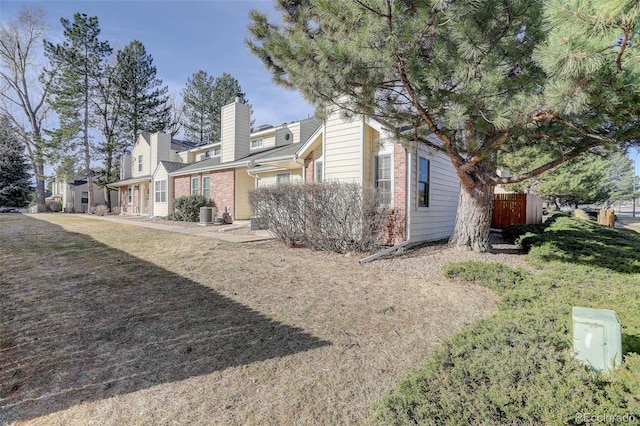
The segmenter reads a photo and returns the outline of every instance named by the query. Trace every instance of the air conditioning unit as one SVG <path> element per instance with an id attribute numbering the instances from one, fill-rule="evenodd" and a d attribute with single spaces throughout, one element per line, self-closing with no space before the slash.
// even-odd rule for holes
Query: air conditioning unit
<path id="1" fill-rule="evenodd" d="M 605 309 L 596 309 L 580 307 L 573 307 L 573 350 L 575 358 L 599 372 L 609 372 L 622 363 L 621 327 L 619 319 L 614 311 Z"/>
<path id="2" fill-rule="evenodd" d="M 199 224 L 202 225 L 211 225 L 213 222 L 213 209 L 210 207 L 203 207 L 201 208 L 200 209 L 200 220 Z"/>

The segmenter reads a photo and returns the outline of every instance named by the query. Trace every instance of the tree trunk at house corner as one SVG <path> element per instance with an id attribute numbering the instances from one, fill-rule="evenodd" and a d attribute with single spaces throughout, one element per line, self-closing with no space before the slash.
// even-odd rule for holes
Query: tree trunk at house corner
<path id="1" fill-rule="evenodd" d="M 479 252 L 485 252 L 491 249 L 490 238 L 490 229 L 493 207 L 493 197 L 494 186 L 488 173 L 472 176 L 466 175 L 462 181 L 454 231 L 448 243 L 462 250 L 471 250 Z"/>

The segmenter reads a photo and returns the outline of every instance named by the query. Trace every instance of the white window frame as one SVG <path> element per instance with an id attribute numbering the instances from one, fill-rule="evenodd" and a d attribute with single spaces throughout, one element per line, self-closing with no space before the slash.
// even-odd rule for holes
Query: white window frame
<path id="1" fill-rule="evenodd" d="M 421 156 L 417 156 L 416 177 L 416 204 L 419 209 L 428 209 L 430 206 L 430 186 L 431 164 L 429 159 L 425 157 Z M 426 161 L 427 167 L 427 172 L 426 181 L 421 180 L 420 171 L 421 162 L 422 160 Z M 421 183 L 426 183 L 426 192 L 425 196 L 426 200 L 426 204 L 421 204 L 420 195 Z"/>
<path id="2" fill-rule="evenodd" d="M 393 156 L 391 152 L 386 152 L 382 151 L 384 152 L 379 152 L 374 155 L 374 177 L 373 181 L 376 188 L 381 188 L 380 183 L 383 182 L 388 182 L 388 194 L 385 198 L 385 204 L 391 205 L 393 198 L 393 183 L 394 177 Z M 389 178 L 380 178 L 379 175 L 380 168 L 379 166 L 380 158 L 388 158 L 389 162 Z"/>
<path id="3" fill-rule="evenodd" d="M 131 205 L 133 204 L 133 187 L 131 186 L 129 186 L 127 192 L 127 196 L 128 204 Z"/>
<path id="4" fill-rule="evenodd" d="M 140 154 L 138 156 L 138 172 L 142 172 L 143 168 L 143 156 L 144 155 Z"/>
<path id="5" fill-rule="evenodd" d="M 255 139 L 252 139 L 250 142 L 250 149 L 258 149 L 263 147 L 264 143 L 263 138 L 259 138 Z"/>
<path id="6" fill-rule="evenodd" d="M 314 161 L 314 176 L 313 178 L 315 183 L 323 183 L 324 179 L 324 171 L 323 167 L 324 165 L 323 156 L 320 157 Z"/>
<path id="7" fill-rule="evenodd" d="M 217 146 L 219 147 L 215 147 L 211 150 L 212 152 L 212 157 L 217 157 L 221 156 L 221 146 Z"/>
<path id="8" fill-rule="evenodd" d="M 277 173 L 275 177 L 275 182 L 277 185 L 280 184 L 287 184 L 291 183 L 291 172 L 286 172 L 284 173 Z M 281 183 L 280 178 L 284 178 L 285 176 L 287 180 L 286 182 L 282 182 Z"/>
<path id="9" fill-rule="evenodd" d="M 157 203 L 166 203 L 167 201 L 167 180 L 157 180 L 159 181 L 155 181 L 154 188 L 154 202 Z"/>
<path id="10" fill-rule="evenodd" d="M 192 195 L 196 195 L 200 194 L 199 176 L 192 176 L 191 179 L 191 188 L 190 194 Z"/>
<path id="11" fill-rule="evenodd" d="M 209 200 L 211 198 L 210 195 L 210 180 L 211 182 L 210 176 L 203 176 L 202 179 L 202 187 L 201 191 L 203 196 Z M 205 183 L 206 181 L 207 185 L 205 187 Z M 206 195 L 205 193 L 206 190 Z"/>

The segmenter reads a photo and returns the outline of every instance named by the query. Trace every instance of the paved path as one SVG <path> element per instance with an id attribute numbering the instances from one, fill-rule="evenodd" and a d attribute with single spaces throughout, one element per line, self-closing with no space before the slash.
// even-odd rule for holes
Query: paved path
<path id="1" fill-rule="evenodd" d="M 241 243 L 268 240 L 273 239 L 266 231 L 258 231 L 254 234 L 249 235 L 237 234 L 226 232 L 219 232 L 223 229 L 229 229 L 238 228 L 248 224 L 248 221 L 235 222 L 234 225 L 210 226 L 182 226 L 178 224 L 168 224 L 164 223 L 160 220 L 156 221 L 151 221 L 136 217 L 108 216 L 86 215 L 81 216 L 92 219 L 104 220 L 137 226 L 184 234 L 214 238 L 229 242 Z"/>

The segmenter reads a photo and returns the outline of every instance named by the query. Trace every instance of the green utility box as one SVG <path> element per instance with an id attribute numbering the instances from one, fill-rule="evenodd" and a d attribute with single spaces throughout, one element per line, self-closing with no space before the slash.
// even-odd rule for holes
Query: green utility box
<path id="1" fill-rule="evenodd" d="M 614 366 L 619 366 L 622 362 L 621 324 L 614 310 L 596 309 L 580 307 L 573 307 L 573 350 L 575 358 L 599 372 L 605 372 L 613 370 Z"/>

